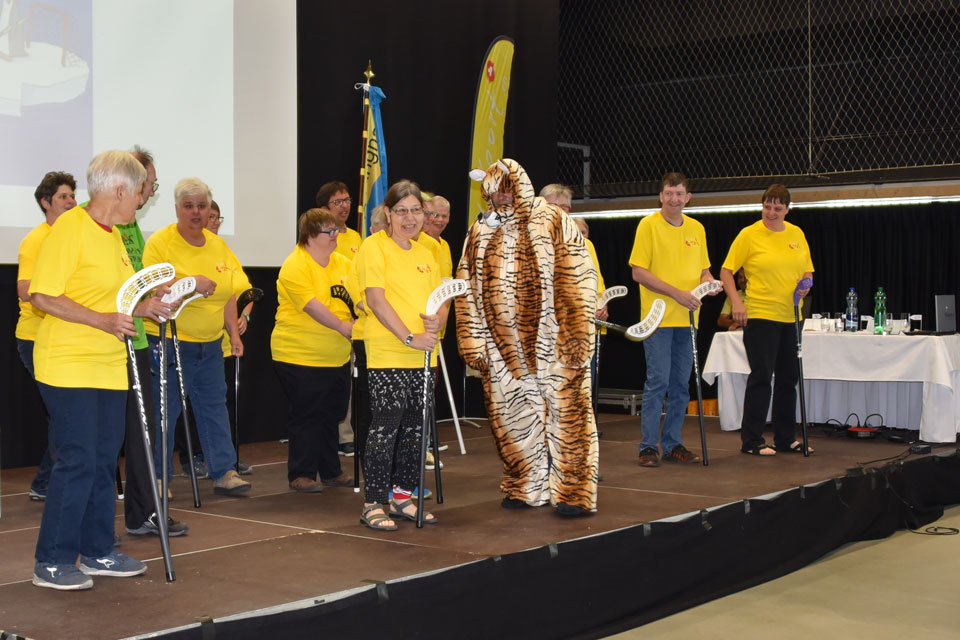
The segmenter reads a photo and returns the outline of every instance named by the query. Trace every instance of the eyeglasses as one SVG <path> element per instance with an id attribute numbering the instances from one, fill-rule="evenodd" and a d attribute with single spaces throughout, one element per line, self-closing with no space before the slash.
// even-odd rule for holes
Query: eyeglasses
<path id="1" fill-rule="evenodd" d="M 338 207 L 344 204 L 349 206 L 352 202 L 352 198 L 344 198 L 338 199 L 328 201 L 328 204 L 333 206 Z"/>
<path id="2" fill-rule="evenodd" d="M 399 216 L 405 216 L 409 214 L 418 215 L 424 214 L 424 209 L 420 206 L 416 206 L 409 209 L 404 207 L 396 208 L 391 209 L 392 212 Z"/>
<path id="3" fill-rule="evenodd" d="M 156 192 L 159 186 L 159 182 L 158 181 L 154 181 L 152 185 L 152 188 L 154 192 Z"/>
<path id="4" fill-rule="evenodd" d="M 214 221 L 221 222 L 221 224 L 224 219 L 223 215 L 211 214 L 208 218 L 209 221 L 212 222 Z"/>
<path id="5" fill-rule="evenodd" d="M 426 217 L 430 218 L 435 219 L 439 217 L 439 212 L 437 211 L 432 211 L 424 209 L 423 212 L 425 216 Z"/>
<path id="6" fill-rule="evenodd" d="M 327 230 L 320 229 L 317 234 L 323 233 L 321 234 L 327 234 L 331 239 L 336 237 L 339 232 L 339 227 L 334 227 Z"/>

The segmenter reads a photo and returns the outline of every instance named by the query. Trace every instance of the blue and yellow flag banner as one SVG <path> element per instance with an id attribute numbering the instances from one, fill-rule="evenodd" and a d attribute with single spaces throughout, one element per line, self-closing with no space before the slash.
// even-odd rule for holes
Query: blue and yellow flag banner
<path id="1" fill-rule="evenodd" d="M 470 169 L 486 169 L 503 156 L 503 138 L 514 50 L 514 41 L 501 35 L 492 42 L 486 54 L 477 89 L 470 162 Z M 468 179 L 469 186 L 468 228 L 477 215 L 485 211 L 487 207 L 481 196 L 481 183 Z"/>
<path id="2" fill-rule="evenodd" d="M 383 203 L 389 187 L 386 149 L 380 108 L 380 104 L 386 97 L 380 88 L 370 85 L 368 90 L 364 90 L 365 100 L 370 100 L 364 134 L 365 142 L 363 191 L 360 195 L 361 205 L 359 210 L 363 215 L 363 223 L 359 231 L 362 237 L 367 237 L 370 229 L 370 215 L 377 206 Z"/>

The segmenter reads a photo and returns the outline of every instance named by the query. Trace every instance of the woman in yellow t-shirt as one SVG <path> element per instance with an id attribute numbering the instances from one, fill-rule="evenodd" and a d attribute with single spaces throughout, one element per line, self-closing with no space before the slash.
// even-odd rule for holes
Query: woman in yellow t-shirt
<path id="1" fill-rule="evenodd" d="M 182 311 L 177 320 L 185 390 L 189 396 L 209 474 L 214 481 L 214 494 L 233 496 L 250 491 L 251 485 L 240 477 L 235 468 L 236 454 L 232 441 L 225 399 L 226 394 L 221 337 L 224 326 L 230 336 L 233 355 L 242 356 L 243 348 L 237 325 L 235 285 L 241 271 L 240 263 L 223 239 L 207 230 L 211 193 L 209 187 L 198 178 L 184 178 L 174 188 L 177 222 L 155 232 L 146 243 L 143 256 L 144 266 L 167 261 L 173 265 L 179 277 L 193 275 L 196 279 L 196 291 L 205 296 L 191 303 Z M 168 384 L 168 416 L 170 425 L 175 425 L 181 410 L 179 384 Z M 156 350 L 159 344 L 159 329 L 157 323 L 147 322 L 146 329 L 151 348 Z M 175 380 L 172 340 L 168 339 L 166 351 L 168 355 L 168 380 Z M 173 440 L 175 429 L 168 430 L 168 470 L 172 473 Z M 155 448 L 156 469 L 161 470 L 161 446 Z M 154 397 L 159 398 L 159 374 L 153 377 Z M 159 430 L 161 405 L 157 401 L 155 409 L 156 426 Z"/>
<path id="2" fill-rule="evenodd" d="M 298 245 L 282 264 L 277 282 L 278 305 L 275 326 L 270 340 L 274 366 L 289 402 L 287 430 L 289 436 L 288 479 L 290 488 L 300 492 L 313 493 L 322 491 L 324 486 L 351 486 L 354 478 L 341 470 L 338 453 L 338 425 L 346 416 L 350 394 L 349 369 L 353 321 L 348 305 L 341 299 L 333 297 L 333 286 L 347 287 L 352 261 L 337 251 L 338 224 L 333 214 L 326 210 L 311 209 L 301 215 L 298 224 Z M 359 297 L 354 289 L 351 299 Z"/>
<path id="3" fill-rule="evenodd" d="M 35 552 L 34 585 L 62 590 L 90 589 L 93 585 L 92 575 L 127 577 L 145 573 L 146 565 L 114 549 L 114 483 L 117 459 L 124 435 L 127 377 L 124 337 L 137 335 L 132 317 L 116 312 L 117 291 L 134 272 L 116 225 L 133 222 L 146 172 L 130 153 L 109 150 L 96 156 L 88 166 L 87 179 L 91 199 L 86 208 L 76 207 L 62 214 L 40 247 L 29 288 L 30 303 L 45 314 L 37 327 L 34 352 L 35 378 L 50 416 L 50 426 L 57 448 Z M 139 303 L 135 315 L 170 314 L 171 308 L 155 297 Z"/>
<path id="4" fill-rule="evenodd" d="M 435 366 L 438 332 L 446 323 L 447 309 L 443 308 L 433 315 L 424 315 L 429 296 L 440 283 L 439 266 L 429 250 L 413 240 L 421 230 L 424 217 L 420 188 L 414 183 L 406 180 L 393 184 L 383 201 L 389 232 L 382 231 L 368 237 L 362 245 L 356 259 L 359 284 L 368 312 L 364 328 L 364 339 L 369 381 L 372 418 L 363 458 L 366 496 L 360 522 L 373 529 L 394 530 L 396 519 L 416 520 L 417 508 L 410 498 L 419 480 L 419 457 L 424 405 L 424 351 L 433 351 L 430 365 Z M 394 486 L 388 517 L 382 508 Z M 424 522 L 436 523 L 433 514 L 424 514 Z"/>
<path id="5" fill-rule="evenodd" d="M 740 231 L 732 245 L 721 269 L 721 279 L 732 310 L 733 321 L 744 327 L 743 342 L 751 369 L 746 385 L 741 426 L 741 453 L 771 457 L 778 452 L 802 453 L 802 444 L 795 439 L 796 419 L 796 386 L 798 378 L 793 300 L 794 291 L 802 279 L 812 277 L 813 269 L 809 248 L 802 230 L 784 221 L 790 206 L 790 193 L 783 185 L 773 184 L 762 195 L 762 219 Z M 772 418 L 774 429 L 774 447 L 767 446 L 762 435 L 771 399 L 771 379 L 774 375 Z M 738 295 L 734 275 L 742 266 L 747 282 L 745 302 Z M 806 296 L 809 289 L 799 291 L 800 298 Z"/>

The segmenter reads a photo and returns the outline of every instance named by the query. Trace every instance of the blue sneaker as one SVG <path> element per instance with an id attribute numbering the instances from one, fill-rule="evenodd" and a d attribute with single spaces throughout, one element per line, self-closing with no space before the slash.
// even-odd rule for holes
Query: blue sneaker
<path id="1" fill-rule="evenodd" d="M 83 574 L 122 577 L 129 577 L 144 574 L 148 568 L 145 564 L 121 552 L 116 552 L 97 558 L 82 556 L 79 569 Z"/>
<path id="2" fill-rule="evenodd" d="M 61 590 L 81 590 L 93 588 L 93 580 L 78 569 L 75 565 L 69 564 L 58 565 L 49 563 L 36 562 L 32 583 L 37 586 Z"/>
<path id="3" fill-rule="evenodd" d="M 46 497 L 46 490 L 38 490 L 31 487 L 28 494 L 31 501 L 45 501 Z"/>

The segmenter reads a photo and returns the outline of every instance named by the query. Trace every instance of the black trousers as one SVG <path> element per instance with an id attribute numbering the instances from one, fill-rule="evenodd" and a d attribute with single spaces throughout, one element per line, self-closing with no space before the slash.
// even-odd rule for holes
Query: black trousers
<path id="1" fill-rule="evenodd" d="M 796 422 L 796 385 L 799 378 L 796 347 L 796 329 L 794 324 L 766 320 L 750 319 L 744 328 L 743 341 L 751 372 L 748 377 L 745 393 L 741 429 L 742 451 L 764 445 L 763 431 L 771 397 L 771 378 L 775 375 L 773 390 L 772 419 L 774 430 L 774 446 L 780 449 L 788 448 L 795 440 Z"/>
<path id="2" fill-rule="evenodd" d="M 154 481 L 148 470 L 143 440 L 137 395 L 133 388 L 133 380 L 129 379 L 130 389 L 127 395 L 124 449 L 126 478 L 124 492 L 124 513 L 126 526 L 132 529 L 139 528 L 155 510 L 153 502 L 151 485 Z M 156 431 L 150 421 L 154 415 L 154 401 L 149 348 L 135 350 L 136 362 L 147 419 L 152 440 Z"/>
<path id="3" fill-rule="evenodd" d="M 289 402 L 287 428 L 289 439 L 288 466 L 288 478 L 290 482 L 299 477 L 327 479 L 334 478 L 342 474 L 338 453 L 338 425 L 345 418 L 349 399 L 349 363 L 339 367 L 309 367 L 274 361 L 275 368 Z"/>

